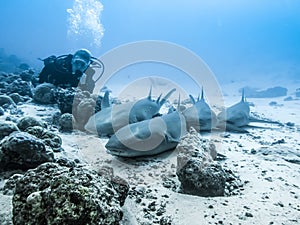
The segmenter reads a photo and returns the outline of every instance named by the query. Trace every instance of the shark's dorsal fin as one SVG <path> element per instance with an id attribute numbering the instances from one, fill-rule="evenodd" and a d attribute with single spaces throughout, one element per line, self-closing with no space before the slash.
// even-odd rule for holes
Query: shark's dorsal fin
<path id="1" fill-rule="evenodd" d="M 193 96 L 190 94 L 189 96 L 192 103 L 193 104 L 197 103 L 196 102 Z"/>
<path id="2" fill-rule="evenodd" d="M 159 102 L 159 104 L 161 107 L 166 101 L 173 93 L 174 92 L 176 91 L 176 88 L 174 88 L 168 92 L 165 97 L 161 98 L 163 99 Z"/>
<path id="3" fill-rule="evenodd" d="M 106 108 L 110 107 L 109 96 L 109 91 L 106 91 L 103 98 L 102 99 L 101 104 L 101 108 Z"/>
<path id="4" fill-rule="evenodd" d="M 205 101 L 204 96 L 204 92 L 203 87 L 202 85 L 201 96 L 201 101 Z"/>
<path id="5" fill-rule="evenodd" d="M 245 91 L 243 87 L 242 92 L 242 97 L 241 102 L 246 102 L 245 95 Z"/>
<path id="6" fill-rule="evenodd" d="M 163 95 L 161 94 L 160 94 L 156 101 L 157 104 L 159 104 L 161 96 Z"/>
<path id="7" fill-rule="evenodd" d="M 151 95 L 152 97 L 152 85 L 151 85 L 147 99 L 152 100 Z"/>

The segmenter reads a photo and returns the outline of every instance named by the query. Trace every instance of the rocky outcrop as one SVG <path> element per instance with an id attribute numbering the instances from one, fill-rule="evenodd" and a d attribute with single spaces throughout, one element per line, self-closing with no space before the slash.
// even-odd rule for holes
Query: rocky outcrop
<path id="1" fill-rule="evenodd" d="M 15 131 L 19 131 L 18 127 L 13 123 L 9 122 L 0 122 L 0 140 L 4 138 L 4 137 L 9 135 L 13 132 Z"/>
<path id="2" fill-rule="evenodd" d="M 59 152 L 63 150 L 61 146 L 62 144 L 62 140 L 60 136 L 46 129 L 39 126 L 36 126 L 32 127 L 28 127 L 25 131 L 30 134 L 42 140 L 44 144 L 48 146 L 55 152 Z"/>
<path id="3" fill-rule="evenodd" d="M 16 105 L 12 99 L 8 96 L 4 95 L 0 95 L 0 106 L 5 107 L 3 108 L 8 108 L 6 107 L 11 106 L 16 107 Z"/>
<path id="4" fill-rule="evenodd" d="M 25 132 L 14 132 L 8 136 L 3 139 L 0 143 L 0 170 L 16 170 L 18 169 L 25 170 L 37 167 L 39 165 L 45 162 L 50 162 L 54 160 L 53 152 L 46 148 L 45 144 L 39 139 L 32 135 Z"/>
<path id="5" fill-rule="evenodd" d="M 96 225 L 100 224 L 113 225 L 119 224 L 119 222 L 122 218 L 123 214 L 121 207 L 126 199 L 129 188 L 127 183 L 120 178 L 116 179 L 113 177 L 105 176 L 84 167 L 70 167 L 62 166 L 56 163 L 45 163 L 33 170 L 30 170 L 22 176 L 14 177 L 12 182 L 8 182 L 11 187 L 15 186 L 13 198 L 13 223 L 16 225 L 21 225 L 25 224 L 30 225 L 59 224 Z"/>
<path id="6" fill-rule="evenodd" d="M 6 94 L 7 93 L 7 89 L 10 83 L 19 78 L 19 76 L 11 73 L 0 72 L 0 93 Z"/>
<path id="7" fill-rule="evenodd" d="M 229 188 L 233 189 L 233 186 L 239 189 L 239 185 L 235 185 L 235 177 L 230 170 L 224 170 L 221 165 L 213 161 L 217 156 L 216 146 L 211 141 L 201 138 L 197 132 L 192 128 L 188 134 L 182 138 L 181 142 L 176 149 L 179 151 L 177 158 L 177 169 L 176 173 L 181 184 L 181 190 L 183 193 L 207 197 L 230 195 L 230 191 L 226 190 Z"/>
<path id="8" fill-rule="evenodd" d="M 37 103 L 46 104 L 51 104 L 55 103 L 54 94 L 54 90 L 57 88 L 52 84 L 48 83 L 44 83 L 37 86 L 34 91 L 33 98 Z"/>
<path id="9" fill-rule="evenodd" d="M 73 105 L 74 97 L 76 93 L 76 89 L 74 88 L 67 88 L 65 89 L 61 88 L 57 88 L 54 94 L 54 98 L 62 114 L 67 113 L 68 113 L 72 114 L 72 109 Z"/>
<path id="10" fill-rule="evenodd" d="M 55 98 L 55 102 L 57 103 L 60 110 L 62 114 L 68 113 L 73 115 L 73 122 L 74 128 L 82 130 L 84 126 L 88 120 L 93 114 L 101 109 L 101 101 L 102 97 L 90 94 L 88 91 L 82 91 L 78 89 L 72 88 L 63 89 L 59 87 L 54 94 Z"/>
<path id="11" fill-rule="evenodd" d="M 27 96 L 32 97 L 32 87 L 30 82 L 27 82 L 23 80 L 20 78 L 18 78 L 18 79 L 14 81 L 7 86 L 7 93 L 17 93 L 21 95 L 22 96 Z"/>
<path id="12" fill-rule="evenodd" d="M 73 128 L 74 118 L 72 114 L 68 113 L 64 113 L 64 114 L 60 116 L 59 121 L 60 130 L 62 131 L 69 132 L 73 130 Z"/>
<path id="13" fill-rule="evenodd" d="M 283 87 L 278 86 L 266 89 L 267 90 L 260 90 L 257 88 L 252 88 L 247 86 L 240 90 L 241 93 L 243 89 L 244 90 L 246 95 L 246 97 L 253 98 L 270 98 L 286 96 L 287 94 L 288 89 Z"/>
<path id="14" fill-rule="evenodd" d="M 184 193 L 207 197 L 209 196 L 213 197 L 214 196 L 224 196 L 225 192 L 226 174 L 220 165 L 214 163 L 203 166 L 201 160 L 195 159 L 189 159 L 186 163 L 178 172 L 177 170 L 177 175 L 181 183 L 181 187 Z"/>
<path id="15" fill-rule="evenodd" d="M 26 98 L 22 96 L 17 93 L 13 93 L 9 94 L 9 96 L 15 103 L 16 104 L 23 102 L 27 99 Z"/>
<path id="16" fill-rule="evenodd" d="M 300 97 L 300 88 L 297 88 L 296 91 L 295 95 L 297 96 L 295 97 Z"/>
<path id="17" fill-rule="evenodd" d="M 20 65 L 24 70 L 19 74 L 21 75 L 19 75 L 22 80 L 27 82 L 31 82 L 33 80 L 34 74 L 34 72 L 31 68 L 30 70 L 28 64 L 27 66 L 24 64 Z"/>
<path id="18" fill-rule="evenodd" d="M 25 117 L 24 117 L 18 121 L 17 125 L 18 127 L 21 131 L 25 131 L 27 128 L 37 126 L 44 127 L 45 129 L 46 125 L 46 124 L 39 120 L 33 117 L 27 116 Z"/>

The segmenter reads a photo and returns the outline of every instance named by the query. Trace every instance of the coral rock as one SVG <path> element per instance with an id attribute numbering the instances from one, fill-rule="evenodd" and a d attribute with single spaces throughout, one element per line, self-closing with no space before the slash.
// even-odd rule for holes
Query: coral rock
<path id="1" fill-rule="evenodd" d="M 68 132 L 73 130 L 73 126 L 74 118 L 72 114 L 68 113 L 65 113 L 60 117 L 59 122 L 59 123 L 61 131 L 66 131 Z"/>
<path id="2" fill-rule="evenodd" d="M 10 84 L 8 85 L 7 89 L 8 93 L 17 93 L 21 95 L 22 96 L 27 96 L 25 95 L 32 97 L 32 88 L 30 82 L 23 81 L 23 80 L 19 78 L 20 79 L 18 79 L 14 81 Z"/>
<path id="3" fill-rule="evenodd" d="M 22 96 L 17 93 L 13 93 L 8 96 L 17 104 L 21 102 L 24 102 L 24 100 L 23 96 Z"/>
<path id="4" fill-rule="evenodd" d="M 221 166 L 213 162 L 213 158 L 215 158 L 217 154 L 215 145 L 208 140 L 200 138 L 198 133 L 192 127 L 190 132 L 182 138 L 181 143 L 176 147 L 179 152 L 177 158 L 177 171 L 176 173 L 181 184 L 182 191 L 185 193 L 190 194 L 201 196 L 224 196 L 225 192 L 226 177 L 226 173 Z"/>
<path id="5" fill-rule="evenodd" d="M 29 171 L 16 181 L 15 190 L 13 198 L 13 223 L 16 225 L 21 225 L 25 224 L 30 225 L 59 224 L 97 225 L 100 224 L 113 225 L 117 225 L 122 218 L 123 214 L 119 200 L 121 195 L 123 200 L 127 197 L 127 193 L 120 193 L 114 186 L 111 180 L 107 179 L 105 176 L 101 176 L 96 172 L 83 167 L 78 167 L 70 168 L 59 165 L 55 163 L 46 163 L 33 170 Z"/>
<path id="6" fill-rule="evenodd" d="M 51 147 L 54 152 L 58 152 L 62 150 L 61 146 L 62 144 L 62 139 L 56 134 L 46 129 L 39 126 L 33 126 L 35 127 L 30 127 L 25 130 L 28 133 L 40 139 L 44 142 L 44 144 L 50 147 Z"/>
<path id="7" fill-rule="evenodd" d="M 18 128 L 23 131 L 25 131 L 28 127 L 32 127 L 37 126 L 44 127 L 45 129 L 46 125 L 46 124 L 39 120 L 33 117 L 27 116 L 25 117 L 24 117 L 20 120 L 19 121 L 17 124 Z"/>
<path id="8" fill-rule="evenodd" d="M 46 83 L 44 83 L 37 86 L 34 91 L 33 98 L 36 102 L 44 104 L 51 104 L 55 103 L 54 95 L 54 91 L 56 87 L 52 84 Z"/>
<path id="9" fill-rule="evenodd" d="M 0 95 L 0 106 L 9 106 L 11 105 L 15 107 L 16 105 L 12 99 L 8 96 L 2 95 Z"/>
<path id="10" fill-rule="evenodd" d="M 9 135 L 13 132 L 15 131 L 19 131 L 18 127 L 13 123 L 9 122 L 0 122 L 0 140 L 4 138 L 4 137 Z"/>
<path id="11" fill-rule="evenodd" d="M 14 132 L 9 135 L 2 140 L 0 144 L 0 167 L 2 170 L 17 169 L 27 170 L 28 169 L 34 168 L 41 164 L 45 162 L 50 162 L 54 160 L 53 151 L 47 151 L 44 143 L 39 139 L 25 132 Z"/>

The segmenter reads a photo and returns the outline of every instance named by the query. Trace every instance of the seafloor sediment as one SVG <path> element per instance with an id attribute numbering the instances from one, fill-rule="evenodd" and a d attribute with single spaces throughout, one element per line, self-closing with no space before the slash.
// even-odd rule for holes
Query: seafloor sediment
<path id="1" fill-rule="evenodd" d="M 40 88 L 45 94 L 34 95 L 32 87 L 27 87 L 29 81 L 24 81 L 24 75 L 2 73 L 1 78 L 0 114 L 1 160 L 0 224 L 35 224 L 21 219 L 31 217 L 27 214 L 39 212 L 40 217 L 50 214 L 48 223 L 71 224 L 78 219 L 76 224 L 86 224 L 87 220 L 94 224 L 186 224 L 190 225 L 207 224 L 298 224 L 300 220 L 300 133 L 300 101 L 296 95 L 294 86 L 288 87 L 288 96 L 270 98 L 248 99 L 252 103 L 251 112 L 256 115 L 281 122 L 283 126 L 267 124 L 259 124 L 260 128 L 248 128 L 248 133 L 217 132 L 199 135 L 193 131 L 180 144 L 181 148 L 155 156 L 132 159 L 116 157 L 107 153 L 104 146 L 108 139 L 85 133 L 82 128 L 94 109 L 100 110 L 98 97 L 85 92 L 76 96 L 72 90 L 60 90 L 53 96 L 49 94 L 49 86 Z M 53 167 L 62 169 L 48 172 L 56 175 L 55 180 L 51 175 L 42 182 L 36 180 L 30 183 L 30 176 L 39 178 L 42 168 L 48 168 L 47 163 L 58 165 Z M 228 91 L 226 96 L 226 105 L 239 101 L 239 95 Z M 221 176 L 210 177 L 209 169 L 205 170 L 206 177 L 198 175 L 203 172 L 202 167 L 207 164 L 214 165 L 212 170 Z M 211 152 L 205 150 L 208 142 L 213 142 L 215 150 L 219 153 L 219 157 L 213 157 Z M 97 208 L 105 214 L 91 214 L 81 217 L 84 208 L 93 212 Z M 183 158 L 187 160 L 185 171 L 178 171 L 178 164 Z M 233 83 L 223 90 L 238 90 L 243 84 Z M 15 149 L 22 150 L 17 159 L 9 154 Z M 218 192 L 205 192 L 201 189 L 203 185 L 207 185 L 208 189 L 215 188 Z M 191 148 L 192 156 L 186 156 L 182 150 Z M 20 209 L 20 200 L 32 206 Z M 42 209 L 40 202 L 45 202 L 45 211 L 37 210 L 37 205 Z M 72 214 L 74 220 L 58 220 Z M 35 155 L 29 154 L 25 149 L 34 149 Z M 22 187 L 29 196 L 21 196 L 22 192 Z M 78 101 L 75 109 L 71 98 Z M 82 119 L 74 123 L 76 117 Z M 71 187 L 75 192 L 67 192 Z M 212 181 L 208 186 L 209 176 Z M 77 176 L 85 176 L 82 180 Z M 70 210 L 64 208 L 67 204 Z"/>

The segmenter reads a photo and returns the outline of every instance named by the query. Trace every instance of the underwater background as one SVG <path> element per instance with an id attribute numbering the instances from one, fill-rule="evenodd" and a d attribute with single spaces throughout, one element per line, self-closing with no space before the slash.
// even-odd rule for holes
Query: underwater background
<path id="1" fill-rule="evenodd" d="M 0 0 L 0 25 L 1 29 L 0 42 L 0 57 L 9 56 L 11 60 L 18 60 L 27 63 L 38 70 L 44 65 L 36 58 L 45 58 L 51 55 L 57 55 L 73 53 L 79 48 L 88 48 L 95 57 L 99 57 L 106 52 L 120 45 L 132 42 L 146 40 L 160 40 L 175 43 L 188 49 L 200 56 L 213 72 L 220 83 L 248 80 L 257 81 L 264 77 L 270 77 L 275 79 L 296 82 L 300 80 L 300 2 L 296 0 L 268 0 L 262 1 L 258 0 L 246 1 L 231 0 L 227 1 L 217 0 L 210 1 L 196 0 L 179 1 L 175 0 L 153 0 L 149 1 L 131 0 L 126 1 L 118 0 L 111 1 L 105 0 Z M 164 74 L 174 81 L 174 69 L 159 66 L 156 70 L 154 65 L 147 64 L 125 69 L 120 77 L 127 77 L 142 73 L 149 75 L 144 71 L 153 70 L 148 73 L 157 75 L 159 70 L 164 70 Z M 1 70 L 4 64 L 2 59 Z"/>

